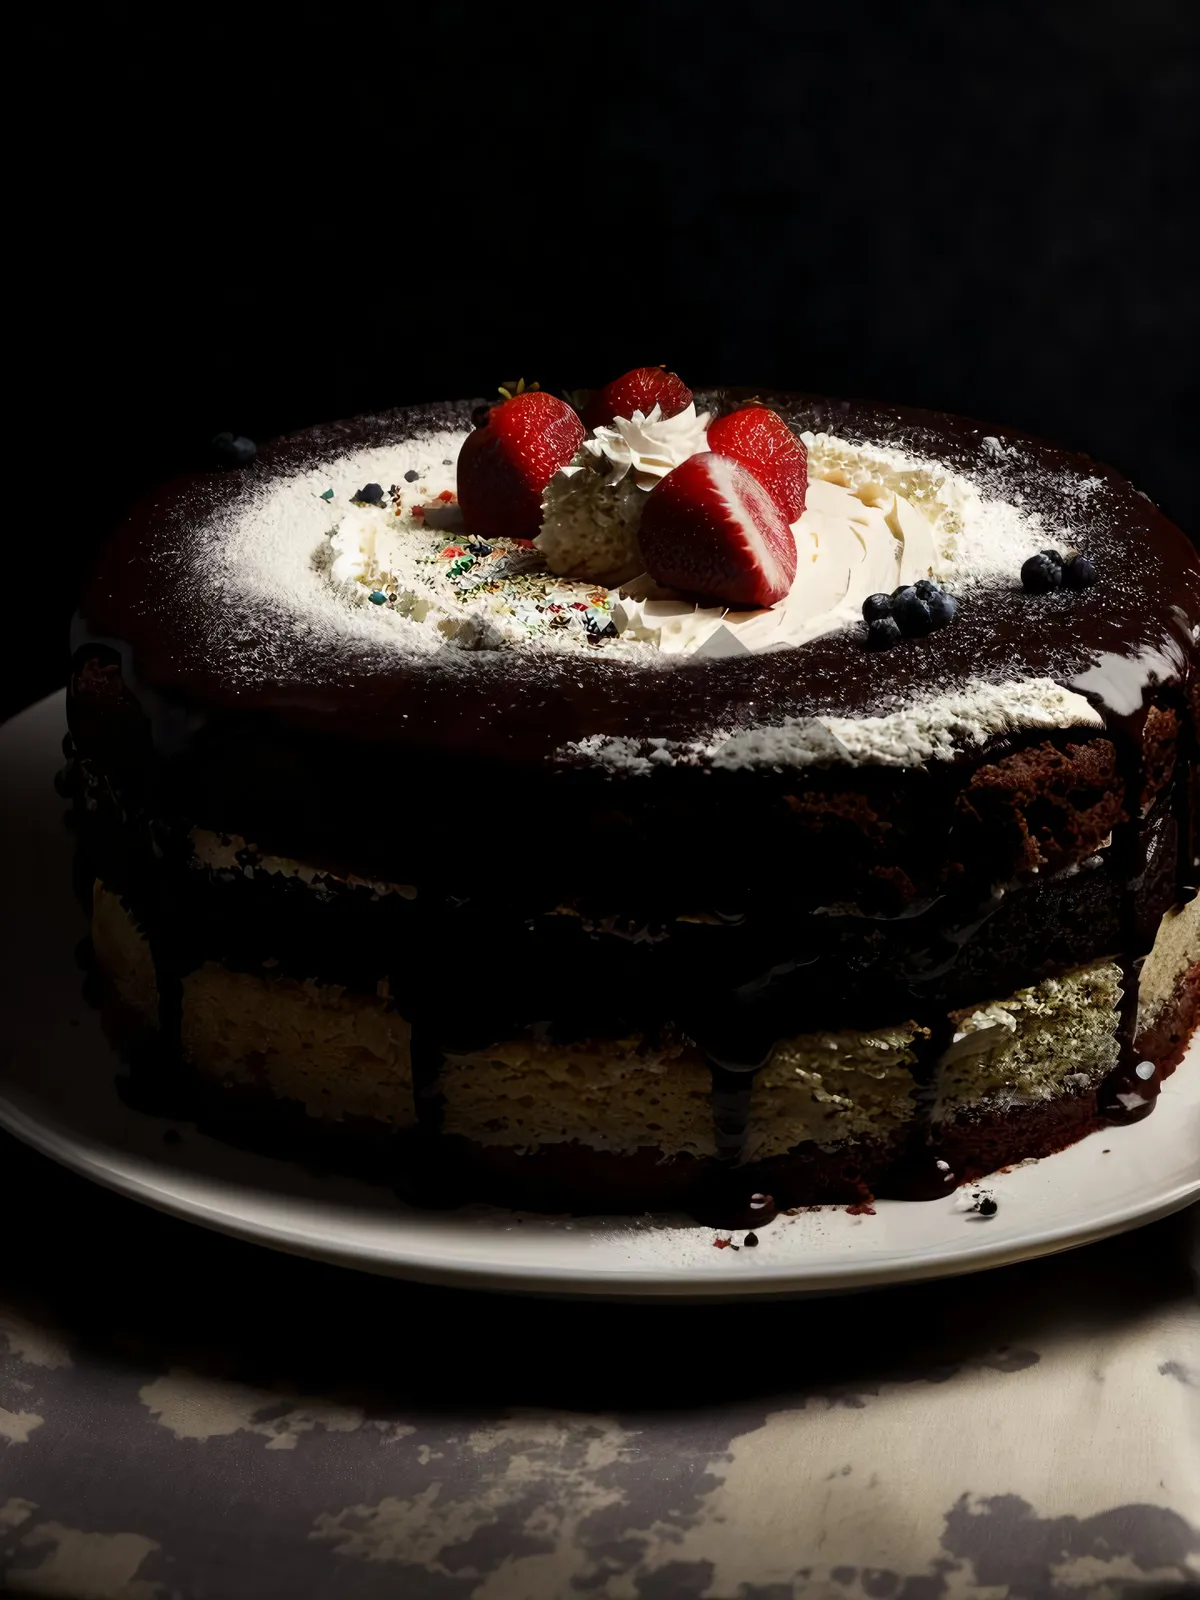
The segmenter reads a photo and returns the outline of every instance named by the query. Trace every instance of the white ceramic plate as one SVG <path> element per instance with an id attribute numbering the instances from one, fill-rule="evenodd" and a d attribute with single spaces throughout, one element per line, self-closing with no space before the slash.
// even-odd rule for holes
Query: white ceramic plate
<path id="1" fill-rule="evenodd" d="M 837 1207 L 780 1218 L 760 1231 L 758 1248 L 714 1249 L 715 1231 L 681 1217 L 563 1219 L 479 1207 L 445 1214 L 402 1207 L 387 1190 L 351 1180 L 312 1176 L 294 1164 L 237 1151 L 183 1126 L 179 1142 L 163 1142 L 172 1123 L 129 1110 L 115 1091 L 117 1063 L 81 990 L 72 949 L 86 928 L 70 889 L 71 840 L 53 787 L 63 725 L 60 697 L 51 697 L 0 729 L 0 880 L 7 894 L 2 918 L 9 952 L 0 965 L 0 1126 L 80 1174 L 162 1210 L 249 1240 L 348 1266 L 435 1282 L 558 1293 L 682 1297 L 842 1291 L 975 1271 L 1086 1243 L 1158 1218 L 1200 1196 L 1200 1038 L 1165 1086 L 1156 1113 L 1140 1124 L 1098 1132 L 1065 1152 L 987 1180 L 999 1211 L 986 1219 L 966 1209 L 962 1196 L 927 1203 L 879 1202 L 875 1214 L 852 1216 Z"/>

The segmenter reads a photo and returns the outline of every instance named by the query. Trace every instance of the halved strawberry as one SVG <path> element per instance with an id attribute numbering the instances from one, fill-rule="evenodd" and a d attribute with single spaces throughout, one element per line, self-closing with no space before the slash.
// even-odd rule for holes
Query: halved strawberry
<path id="1" fill-rule="evenodd" d="M 611 382 L 592 396 L 583 413 L 583 420 L 588 429 L 611 425 L 616 417 L 630 419 L 636 409 L 647 415 L 656 403 L 660 406 L 662 418 L 669 418 L 683 411 L 692 401 L 692 393 L 677 376 L 661 367 L 643 367 L 629 372 Z"/>
<path id="2" fill-rule="evenodd" d="M 753 608 L 769 606 L 787 594 L 796 575 L 797 551 L 791 529 L 772 497 L 747 469 L 729 457 L 709 451 L 693 455 L 665 476 L 648 494 L 637 535 L 648 573 L 658 582 L 703 602 Z"/>
<path id="3" fill-rule="evenodd" d="M 804 444 L 777 414 L 763 406 L 751 405 L 726 415 L 710 425 L 706 436 L 710 449 L 737 461 L 750 470 L 776 502 L 789 524 L 794 523 L 804 511 L 807 486 L 807 456 Z"/>
<path id="4" fill-rule="evenodd" d="M 585 430 L 576 412 L 563 401 L 547 393 L 528 390 L 492 408 L 486 425 L 468 434 L 459 453 L 457 471 L 457 491 L 465 529 L 469 534 L 516 538 L 534 538 L 542 523 L 542 494 L 553 475 L 570 461 L 585 439 Z"/>

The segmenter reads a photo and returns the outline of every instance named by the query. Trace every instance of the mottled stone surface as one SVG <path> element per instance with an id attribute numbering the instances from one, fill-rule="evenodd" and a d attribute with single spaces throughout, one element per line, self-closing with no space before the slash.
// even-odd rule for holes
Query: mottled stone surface
<path id="1" fill-rule="evenodd" d="M 716 1306 L 588 1304 L 477 1296 L 378 1280 L 258 1250 L 163 1218 L 92 1188 L 0 1138 L 0 1581 L 10 1593 L 94 1600 L 409 1600 L 532 1600 L 600 1596 L 629 1600 L 1153 1600 L 1200 1591 L 1200 1328 L 1195 1279 L 1199 1210 L 1086 1250 L 972 1278 L 838 1299 Z"/>

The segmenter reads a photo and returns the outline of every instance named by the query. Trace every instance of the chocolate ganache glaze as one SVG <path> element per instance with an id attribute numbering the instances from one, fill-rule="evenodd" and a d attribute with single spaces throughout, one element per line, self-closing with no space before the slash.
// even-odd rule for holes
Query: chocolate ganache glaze
<path id="1" fill-rule="evenodd" d="M 101 555 L 76 619 L 70 718 L 76 745 L 127 813 L 155 819 L 158 857 L 172 860 L 195 825 L 337 872 L 421 887 L 332 932 L 298 904 L 243 883 L 245 950 L 222 913 L 221 959 L 251 968 L 268 938 L 273 955 L 300 972 L 319 950 L 325 976 L 374 982 L 376 950 L 402 934 L 407 955 L 388 970 L 392 993 L 413 1023 L 413 1068 L 422 1125 L 436 1130 L 444 1053 L 489 1042 L 500 1028 L 547 1024 L 565 1037 L 623 1027 L 681 1031 L 712 1062 L 718 1167 L 735 1166 L 744 1143 L 750 1082 L 778 1039 L 806 1027 L 879 1024 L 923 1004 L 963 1005 L 1107 952 L 1125 971 L 1121 1062 L 1097 1102 L 1111 1118 L 1144 1115 L 1158 1089 L 1136 1052 L 1137 962 L 1160 917 L 1194 878 L 1200 559 L 1186 537 L 1111 469 L 1018 434 L 939 414 L 785 394 L 760 397 L 794 428 L 937 462 L 1039 521 L 1047 544 L 1085 550 L 1102 576 L 1093 589 L 1030 597 L 1012 577 L 970 587 L 955 626 L 891 652 L 868 653 L 859 627 L 760 654 L 625 659 L 598 650 L 398 649 L 384 632 L 317 627 L 284 586 L 270 609 L 246 602 L 219 572 L 222 529 L 248 519 L 271 486 L 359 451 L 394 448 L 399 479 L 406 444 L 470 427 L 474 401 L 409 408 L 308 430 L 264 447 L 243 471 L 199 473 L 166 485 L 136 508 Z M 976 736 L 955 727 L 935 760 L 790 760 L 786 731 L 822 719 L 883 719 L 981 683 L 1008 687 L 1031 679 L 1057 683 L 1099 714 L 1080 726 L 1031 723 Z M 209 954 L 211 908 L 182 873 L 179 923 L 157 953 L 162 970 L 186 970 Z M 460 996 L 440 973 L 438 949 L 510 949 L 524 952 Z M 487 838 L 467 850 L 441 846 L 466 797 Z M 716 415 L 742 402 L 743 390 L 696 395 Z M 126 859 L 109 867 L 117 883 L 146 876 Z M 1106 850 L 1104 871 L 1077 871 Z"/>
<path id="2" fill-rule="evenodd" d="M 103 553 L 82 602 L 75 642 L 119 641 L 133 687 L 144 691 L 158 742 L 174 744 L 183 713 L 196 740 L 218 719 L 268 715 L 276 726 L 434 755 L 498 758 L 518 768 L 551 764 L 563 747 L 595 735 L 705 742 L 716 732 L 817 715 L 870 716 L 936 686 L 941 692 L 975 677 L 1049 676 L 1095 699 L 1110 727 L 1139 713 L 1151 683 L 1191 684 L 1200 587 L 1196 554 L 1184 535 L 1110 468 L 1013 433 L 937 414 L 788 395 L 763 396 L 793 427 L 900 448 L 1017 492 L 1051 529 L 1078 532 L 1104 573 L 1104 582 L 1063 606 L 1032 611 L 1016 580 L 964 613 L 957 626 L 900 655 L 853 655 L 843 635 L 826 636 L 791 650 L 744 658 L 670 661 L 668 687 L 655 671 L 621 662 L 486 651 L 400 658 L 384 644 L 348 657 L 336 639 L 306 634 L 304 618 L 290 618 L 282 596 L 272 636 L 242 635 L 214 610 L 220 595 L 207 593 L 194 531 L 245 504 L 271 479 L 316 467 L 344 452 L 403 443 L 430 432 L 469 427 L 474 401 L 410 408 L 308 430 L 268 445 L 242 473 L 202 472 L 168 484 L 136 508 Z M 732 389 L 697 399 L 721 412 L 742 397 Z M 1073 481 L 1096 485 L 1083 502 L 1069 491 Z"/>

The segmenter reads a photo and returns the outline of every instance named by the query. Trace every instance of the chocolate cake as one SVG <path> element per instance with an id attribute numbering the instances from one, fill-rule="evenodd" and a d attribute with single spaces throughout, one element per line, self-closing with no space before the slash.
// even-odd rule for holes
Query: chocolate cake
<path id="1" fill-rule="evenodd" d="M 1105 466 L 1022 436 L 947 416 L 797 395 L 690 394 L 674 376 L 643 368 L 578 408 L 530 390 L 502 401 L 432 404 L 315 428 L 164 487 L 136 509 L 106 547 L 79 606 L 69 695 L 70 765 L 108 1020 L 134 1067 L 130 1085 L 210 1124 L 381 1174 L 416 1202 L 488 1200 L 556 1211 L 683 1207 L 728 1223 L 783 1205 L 929 1195 L 1148 1112 L 1198 1020 L 1200 960 L 1196 835 L 1200 556 L 1148 500 Z"/>

